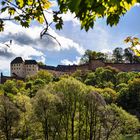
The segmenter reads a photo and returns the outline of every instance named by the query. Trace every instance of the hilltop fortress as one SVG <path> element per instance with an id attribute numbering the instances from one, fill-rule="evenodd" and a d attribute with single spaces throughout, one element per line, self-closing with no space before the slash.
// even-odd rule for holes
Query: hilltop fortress
<path id="1" fill-rule="evenodd" d="M 127 72 L 130 71 L 140 71 L 140 64 L 138 63 L 130 64 L 132 63 L 104 63 L 103 61 L 99 60 L 91 60 L 89 63 L 81 65 L 59 65 L 55 67 L 56 66 L 41 65 L 37 65 L 39 64 L 35 61 L 37 60 L 24 60 L 20 57 L 16 57 L 11 63 L 10 65 L 11 73 L 11 77 L 17 77 L 24 78 L 28 76 L 34 75 L 40 70 L 47 70 L 52 73 L 56 75 L 69 74 L 75 72 L 76 70 L 87 71 L 95 71 L 95 69 L 99 67 L 103 67 L 110 66 L 115 68 L 121 71 Z"/>
<path id="2" fill-rule="evenodd" d="M 11 77 L 15 77 L 13 76 L 18 77 L 24 78 L 27 77 L 29 74 L 29 76 L 34 75 L 38 72 L 39 68 L 37 62 L 34 60 L 26 60 L 24 61 L 21 57 L 17 57 L 11 62 L 10 67 Z"/>
<path id="3" fill-rule="evenodd" d="M 11 61 L 10 66 L 10 76 L 3 76 L 3 75 L 1 72 L 0 83 L 4 83 L 7 80 L 17 79 L 18 80 L 24 80 L 27 76 L 31 76 L 36 74 L 38 71 L 42 70 L 46 70 L 53 74 L 53 75 L 60 76 L 58 75 L 69 74 L 76 72 L 74 71 L 80 70 L 83 72 L 90 71 L 94 71 L 99 67 L 105 67 L 109 66 L 117 69 L 120 71 L 126 72 L 133 71 L 140 72 L 140 63 L 132 63 L 134 64 L 128 63 L 106 63 L 100 60 L 92 60 L 88 63 L 80 65 L 59 65 L 55 67 L 56 66 L 41 65 L 37 65 L 39 64 L 35 61 L 37 60 L 24 60 L 20 57 L 16 57 L 15 59 Z"/>

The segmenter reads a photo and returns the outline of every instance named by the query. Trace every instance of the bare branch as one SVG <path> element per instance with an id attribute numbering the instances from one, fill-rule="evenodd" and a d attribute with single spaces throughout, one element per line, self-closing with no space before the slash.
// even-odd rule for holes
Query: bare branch
<path id="1" fill-rule="evenodd" d="M 45 35 L 49 36 L 55 40 L 56 40 L 56 41 L 59 45 L 60 46 L 62 45 L 60 43 L 57 39 L 57 38 L 52 35 L 46 32 L 49 30 L 46 28 L 44 29 L 43 30 L 40 34 L 41 40 L 44 35 Z"/>

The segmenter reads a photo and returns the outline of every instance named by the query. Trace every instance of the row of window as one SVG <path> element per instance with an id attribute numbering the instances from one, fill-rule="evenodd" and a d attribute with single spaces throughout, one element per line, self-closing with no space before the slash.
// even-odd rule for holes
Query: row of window
<path id="1" fill-rule="evenodd" d="M 21 66 L 23 64 L 12 64 L 12 66 Z M 37 65 L 26 65 L 26 67 L 32 67 L 30 66 L 34 67 Z"/>
<path id="2" fill-rule="evenodd" d="M 13 66 L 20 66 L 20 64 L 13 64 Z"/>
<path id="3" fill-rule="evenodd" d="M 13 70 L 18 70 L 19 69 L 20 71 L 20 68 L 10 68 Z"/>
<path id="4" fill-rule="evenodd" d="M 20 70 L 20 68 L 11 68 L 11 70 Z M 32 69 L 26 69 L 26 71 L 34 71 L 35 69 L 30 70 Z"/>

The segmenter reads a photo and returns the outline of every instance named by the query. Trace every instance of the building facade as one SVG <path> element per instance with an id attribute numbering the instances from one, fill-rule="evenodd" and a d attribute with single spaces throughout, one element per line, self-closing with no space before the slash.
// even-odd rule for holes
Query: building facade
<path id="1" fill-rule="evenodd" d="M 24 77 L 35 75 L 38 71 L 39 70 L 37 62 L 34 60 L 25 60 L 25 61 L 20 57 L 16 57 L 11 63 L 10 65 L 11 77 L 17 77 L 26 78 Z"/>
<path id="2" fill-rule="evenodd" d="M 94 71 L 99 67 L 105 67 L 110 66 L 119 70 L 120 71 L 128 72 L 131 71 L 135 71 L 140 72 L 140 63 L 131 64 L 129 63 L 104 63 L 103 61 L 99 60 L 91 60 L 89 63 L 81 65 L 59 65 L 55 67 L 53 66 L 41 65 L 39 66 L 35 60 L 25 60 L 25 61 L 20 57 L 16 57 L 11 63 L 11 77 L 18 77 L 25 78 L 25 77 L 34 75 L 40 70 L 46 70 L 53 74 L 59 76 L 57 75 L 70 74 L 76 71 L 76 70 L 80 70 L 84 72 L 85 71 Z"/>

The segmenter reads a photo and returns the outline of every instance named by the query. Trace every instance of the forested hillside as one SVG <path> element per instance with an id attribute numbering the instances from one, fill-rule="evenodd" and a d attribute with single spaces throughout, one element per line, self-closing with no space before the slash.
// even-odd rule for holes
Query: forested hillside
<path id="1" fill-rule="evenodd" d="M 140 77 L 140 73 L 136 72 L 120 72 L 117 70 L 110 67 L 104 68 L 99 68 L 94 72 L 81 73 L 82 71 L 77 71 L 70 76 L 69 75 L 65 75 L 58 77 L 56 77 L 46 71 L 40 71 L 34 76 L 27 78 L 25 82 L 21 81 L 12 81 L 8 80 L 2 85 L 0 85 L 0 139 L 5 140 L 3 139 L 10 140 L 15 138 L 19 138 L 23 140 L 33 140 L 37 139 L 54 140 L 102 140 L 120 140 L 121 135 L 134 134 L 139 134 L 140 125 L 139 121 L 140 115 Z"/>

